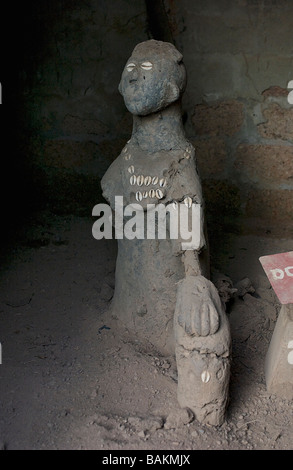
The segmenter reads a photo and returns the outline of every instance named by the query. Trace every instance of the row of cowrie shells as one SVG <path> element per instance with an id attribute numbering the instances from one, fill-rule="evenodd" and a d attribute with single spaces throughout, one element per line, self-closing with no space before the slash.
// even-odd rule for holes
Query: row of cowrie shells
<path id="1" fill-rule="evenodd" d="M 184 157 L 188 159 L 191 157 L 191 147 L 187 147 L 185 150 Z"/>
<path id="2" fill-rule="evenodd" d="M 192 156 L 191 155 L 192 150 L 190 145 L 188 148 L 187 146 L 184 153 L 184 157 L 188 159 Z M 128 154 L 128 148 L 126 147 L 123 149 L 123 153 L 126 154 L 124 157 L 126 161 L 130 160 L 131 156 L 131 154 Z M 131 141 L 126 142 L 128 143 Z"/>
<path id="3" fill-rule="evenodd" d="M 137 191 L 136 194 L 136 200 L 140 202 L 142 199 L 146 199 L 148 197 L 155 199 L 153 198 L 162 199 L 163 197 L 163 192 L 159 189 L 156 190 L 152 189 L 149 191 L 143 191 L 145 192 Z"/>
<path id="4" fill-rule="evenodd" d="M 149 176 L 144 177 L 143 175 L 139 175 L 137 176 L 133 174 L 130 178 L 130 184 L 133 185 L 137 184 L 139 186 L 146 185 L 144 186 L 149 186 L 150 184 L 155 185 L 159 183 L 160 188 L 161 187 L 165 187 L 166 185 L 166 181 L 165 177 L 160 179 L 156 176 L 153 177 Z M 133 166 L 128 168 L 129 173 L 132 173 L 134 170 Z"/>
<path id="5" fill-rule="evenodd" d="M 128 149 L 126 146 L 123 150 L 123 153 L 127 155 L 124 156 L 124 158 L 126 161 L 130 160 L 131 156 L 132 155 L 127 153 Z"/>
<path id="6" fill-rule="evenodd" d="M 186 197 L 183 202 L 184 202 L 185 205 L 189 208 L 191 207 L 193 202 L 191 197 Z M 176 211 L 178 208 L 178 203 L 179 202 L 175 201 L 173 203 L 173 207 Z"/>

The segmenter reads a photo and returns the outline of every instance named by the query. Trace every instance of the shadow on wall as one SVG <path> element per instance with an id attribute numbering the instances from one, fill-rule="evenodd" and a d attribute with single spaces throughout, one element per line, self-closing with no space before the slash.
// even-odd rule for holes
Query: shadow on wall
<path id="1" fill-rule="evenodd" d="M 9 54 L 4 59 L 6 76 L 2 76 L 4 101 L 0 111 L 8 149 L 5 169 L 9 180 L 13 181 L 13 199 L 21 202 L 21 210 L 16 219 L 14 215 L 15 203 L 10 199 L 5 212 L 5 218 L 12 231 L 33 212 L 45 209 L 58 214 L 72 213 L 91 216 L 92 207 L 101 199 L 100 179 L 112 161 L 116 158 L 131 132 L 131 119 L 127 116 L 123 101 L 118 91 L 118 85 L 125 59 L 137 42 L 147 39 L 145 5 L 144 1 L 114 0 L 110 2 L 63 0 L 44 0 L 43 2 L 29 1 L 19 6 L 16 12 L 7 6 L 7 21 L 13 21 L 19 41 L 15 41 Z"/>

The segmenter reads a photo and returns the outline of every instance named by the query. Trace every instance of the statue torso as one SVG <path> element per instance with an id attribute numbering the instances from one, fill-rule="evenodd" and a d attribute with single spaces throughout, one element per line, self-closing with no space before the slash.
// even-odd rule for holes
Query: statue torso
<path id="1" fill-rule="evenodd" d="M 114 209 L 114 196 L 123 196 L 125 205 L 135 203 L 139 203 L 145 210 L 148 204 L 168 203 L 176 201 L 179 202 L 183 201 L 185 197 L 189 196 L 196 199 L 196 202 L 202 203 L 201 187 L 195 164 L 194 153 L 194 149 L 190 143 L 186 142 L 185 148 L 170 150 L 163 150 L 151 153 L 143 150 L 136 145 L 132 144 L 130 140 L 117 158 L 112 164 L 102 179 L 102 183 L 103 195 Z"/>

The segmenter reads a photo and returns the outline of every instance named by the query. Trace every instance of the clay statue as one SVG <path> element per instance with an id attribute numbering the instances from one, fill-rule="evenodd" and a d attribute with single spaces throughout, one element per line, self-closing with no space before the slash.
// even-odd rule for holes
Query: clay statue
<path id="1" fill-rule="evenodd" d="M 197 236 L 190 244 L 186 243 L 179 229 L 177 238 L 170 236 L 172 228 L 170 221 L 165 238 L 141 236 L 136 238 L 118 238 L 118 254 L 116 264 L 115 290 L 111 305 L 111 314 L 138 336 L 154 345 L 160 353 L 165 355 L 176 354 L 178 373 L 178 401 L 181 406 L 190 408 L 201 422 L 217 425 L 222 423 L 228 398 L 230 351 L 231 346 L 229 326 L 216 289 L 209 279 L 209 263 L 207 241 L 203 213 L 203 200 L 200 180 L 196 168 L 194 147 L 186 139 L 181 116 L 181 97 L 186 85 L 186 73 L 181 54 L 172 44 L 154 40 L 137 44 L 123 71 L 119 88 L 127 108 L 133 115 L 133 130 L 130 140 L 105 174 L 101 183 L 104 197 L 115 210 L 115 197 L 123 195 L 123 206 L 139 210 L 146 219 L 149 207 L 159 208 L 162 204 L 173 208 L 174 212 L 188 208 L 189 222 L 195 213 Z M 126 211 L 125 220 L 132 214 Z"/>

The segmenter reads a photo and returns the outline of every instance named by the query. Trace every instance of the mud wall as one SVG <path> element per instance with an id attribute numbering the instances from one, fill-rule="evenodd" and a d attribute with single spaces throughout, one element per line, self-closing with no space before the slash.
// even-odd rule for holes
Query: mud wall
<path id="1" fill-rule="evenodd" d="M 18 71 L 19 82 L 18 129 L 20 148 L 15 164 L 21 176 L 25 175 L 25 192 L 31 194 L 28 204 L 45 207 L 56 213 L 75 213 L 90 216 L 92 208 L 101 198 L 99 181 L 106 169 L 116 157 L 131 133 L 131 118 L 117 89 L 122 69 L 129 54 L 137 43 L 152 37 L 163 40 L 171 40 L 183 54 L 188 73 L 188 83 L 183 103 L 184 119 L 187 134 L 196 148 L 199 168 L 203 183 L 210 229 L 213 233 L 256 233 L 282 236 L 292 231 L 293 207 L 293 106 L 289 105 L 287 84 L 293 77 L 292 39 L 293 21 L 293 3 L 289 0 L 175 0 L 158 1 L 156 12 L 151 7 L 151 2 L 140 0 L 89 0 L 85 1 L 65 0 L 29 2 L 21 15 L 23 36 Z"/>
<path id="2" fill-rule="evenodd" d="M 177 2 L 166 0 L 173 37 L 179 48 L 183 50 L 185 61 L 189 74 L 189 83 L 185 99 L 185 108 L 188 117 L 186 126 L 197 151 L 199 166 L 204 181 L 209 212 L 228 228 L 230 219 L 235 228 L 235 218 L 239 221 L 238 229 L 242 232 L 252 232 L 274 234 L 287 232 L 292 234 L 293 208 L 293 107 L 288 102 L 288 83 L 293 77 L 292 35 L 293 19 L 293 3 L 287 0 L 188 1 L 184 0 Z"/>

